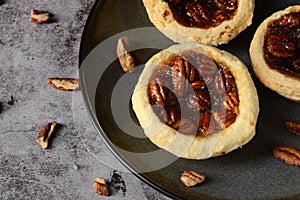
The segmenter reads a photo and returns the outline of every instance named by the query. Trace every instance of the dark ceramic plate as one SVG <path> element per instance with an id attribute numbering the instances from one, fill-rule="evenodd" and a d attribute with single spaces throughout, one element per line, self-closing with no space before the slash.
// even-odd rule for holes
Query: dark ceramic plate
<path id="1" fill-rule="evenodd" d="M 155 147 L 144 135 L 131 108 L 130 97 L 142 68 L 144 62 L 161 49 L 172 45 L 171 41 L 167 39 L 154 28 L 144 29 L 140 27 L 153 27 L 148 18 L 141 1 L 99 0 L 95 4 L 85 26 L 80 49 L 80 77 L 82 93 L 87 109 L 98 132 L 107 145 L 118 158 L 125 165 L 135 174 L 145 182 L 172 198 L 187 199 L 300 199 L 300 172 L 298 167 L 290 166 L 272 156 L 272 149 L 279 145 L 287 145 L 300 149 L 300 138 L 288 132 L 283 123 L 287 120 L 293 120 L 300 121 L 300 105 L 287 100 L 266 88 L 257 80 L 252 71 L 249 59 L 248 49 L 252 38 L 258 25 L 275 11 L 281 10 L 290 5 L 299 4 L 300 0 L 270 1 L 272 0 L 256 1 L 253 24 L 228 44 L 218 47 L 230 52 L 240 58 L 248 67 L 257 88 L 260 102 L 260 113 L 257 126 L 257 133 L 253 140 L 243 147 L 224 156 L 201 161 L 178 159 L 166 152 Z M 117 59 L 115 51 L 117 39 L 122 36 L 128 36 L 132 43 L 134 56 L 139 67 L 133 73 L 129 74 L 122 71 Z M 208 177 L 204 184 L 191 188 L 184 187 L 178 179 L 183 170 L 195 170 L 203 173 Z"/>

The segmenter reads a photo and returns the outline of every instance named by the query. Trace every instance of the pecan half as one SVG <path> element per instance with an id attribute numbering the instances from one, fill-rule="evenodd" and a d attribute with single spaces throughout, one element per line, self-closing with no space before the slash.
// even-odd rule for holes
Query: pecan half
<path id="1" fill-rule="evenodd" d="M 230 110 L 223 110 L 225 111 L 215 112 L 213 114 L 214 118 L 216 122 L 221 129 L 229 127 L 236 119 L 237 115 L 234 111 Z"/>
<path id="2" fill-rule="evenodd" d="M 174 91 L 175 89 L 175 94 L 180 97 L 184 96 L 185 95 L 187 91 L 186 90 L 189 84 L 187 79 L 186 79 L 189 72 L 188 70 L 190 69 L 189 64 L 189 63 L 185 61 L 182 57 L 177 57 L 172 68 L 172 72 L 173 80 L 172 78 L 173 83 Z"/>
<path id="3" fill-rule="evenodd" d="M 58 124 L 54 121 L 52 122 L 51 122 L 44 126 L 39 133 L 36 139 L 36 142 L 38 142 L 44 150 L 45 149 L 48 147 L 49 141 L 55 131 L 55 129 L 57 125 Z"/>
<path id="4" fill-rule="evenodd" d="M 157 82 L 150 83 L 149 87 L 150 95 L 151 93 L 151 98 L 154 102 L 152 103 L 157 103 L 161 105 L 164 105 L 165 103 L 166 97 L 167 99 L 166 88 L 157 81 Z"/>
<path id="5" fill-rule="evenodd" d="M 167 112 L 163 105 L 159 104 L 153 104 L 152 107 L 153 111 L 156 113 L 160 120 L 164 123 L 171 124 L 171 122 L 170 118 L 167 114 Z"/>
<path id="6" fill-rule="evenodd" d="M 211 77 L 217 72 L 217 68 L 218 69 L 216 64 L 213 59 L 207 56 L 203 55 L 200 62 L 198 67 L 199 67 L 198 69 L 201 76 L 202 78 L 203 76 L 204 80 L 209 77 Z"/>
<path id="7" fill-rule="evenodd" d="M 201 183 L 205 180 L 205 175 L 199 173 L 194 171 L 184 171 L 181 176 L 180 179 L 180 180 L 185 186 L 190 187 L 194 186 Z"/>
<path id="8" fill-rule="evenodd" d="M 291 121 L 286 121 L 285 124 L 288 130 L 293 133 L 299 136 L 300 136 L 300 124 L 299 122 Z"/>
<path id="9" fill-rule="evenodd" d="M 234 11 L 237 7 L 237 3 L 236 0 L 214 0 L 215 3 L 219 9 L 223 11 L 224 10 L 230 11 Z"/>
<path id="10" fill-rule="evenodd" d="M 201 91 L 197 91 L 196 94 L 196 95 L 198 98 L 198 102 L 200 107 L 198 108 L 200 108 L 200 112 L 202 112 L 206 110 L 210 110 L 211 108 L 211 100 L 210 95 L 208 91 L 209 90 L 205 90 Z"/>
<path id="11" fill-rule="evenodd" d="M 197 81 L 196 80 L 199 76 L 198 75 L 198 71 L 194 68 L 196 67 L 192 66 L 190 68 L 189 75 L 187 79 L 191 82 Z"/>
<path id="12" fill-rule="evenodd" d="M 267 48 L 268 50 L 273 56 L 281 58 L 286 58 L 290 57 L 294 55 L 295 47 L 295 46 L 289 39 L 287 35 L 270 35 L 267 39 Z"/>
<path id="13" fill-rule="evenodd" d="M 273 149 L 273 153 L 275 157 L 280 159 L 284 161 L 286 161 L 284 162 L 290 165 L 299 166 L 300 166 L 300 151 L 292 147 L 286 146 L 280 146 Z"/>
<path id="14" fill-rule="evenodd" d="M 187 118 L 181 118 L 183 119 L 179 120 L 173 124 L 172 123 L 172 127 L 175 129 L 178 129 L 179 131 L 180 132 L 184 134 L 196 134 L 197 132 L 197 128 L 194 122 L 191 120 Z"/>
<path id="15" fill-rule="evenodd" d="M 79 88 L 79 80 L 74 78 L 64 78 L 52 77 L 54 78 L 49 78 L 47 79 L 47 83 L 54 88 L 58 90 L 68 91 L 72 91 L 80 89 Z"/>
<path id="16" fill-rule="evenodd" d="M 177 107 L 173 107 L 170 109 L 169 116 L 172 124 L 173 123 L 174 123 L 180 120 L 181 116 L 181 114 L 180 107 L 179 107 L 175 106 Z"/>
<path id="17" fill-rule="evenodd" d="M 191 94 L 188 96 L 187 103 L 188 101 L 188 106 L 195 111 L 200 111 L 201 107 L 201 105 L 199 103 L 199 99 L 195 94 Z"/>
<path id="18" fill-rule="evenodd" d="M 116 49 L 119 61 L 122 68 L 124 72 L 132 72 L 132 71 L 135 67 L 135 62 L 134 58 L 128 50 L 130 49 L 130 46 L 128 37 L 121 37 L 123 38 L 119 38 L 117 45 L 117 49 Z"/>
<path id="19" fill-rule="evenodd" d="M 226 98 L 224 102 L 224 105 L 226 109 L 232 110 L 236 113 L 240 112 L 239 111 L 238 108 L 239 104 L 239 100 L 237 92 L 231 92 L 226 94 Z"/>
<path id="20" fill-rule="evenodd" d="M 201 2 L 195 1 L 189 1 L 186 5 L 187 15 L 193 18 L 193 19 L 197 25 L 205 25 L 210 23 L 210 17 L 204 8 L 200 3 Z"/>
<path id="21" fill-rule="evenodd" d="M 230 110 L 227 110 L 226 115 L 225 121 L 224 124 L 225 127 L 229 127 L 236 119 L 237 115 L 236 113 Z"/>
<path id="22" fill-rule="evenodd" d="M 210 127 L 211 123 L 211 114 L 209 113 L 201 113 L 199 117 L 199 129 L 201 134 L 203 135 L 207 135 L 209 134 L 208 131 Z"/>
<path id="23" fill-rule="evenodd" d="M 279 25 L 284 26 L 292 27 L 296 26 L 300 24 L 300 18 L 298 17 L 293 17 L 293 15 L 289 14 L 284 15 L 281 19 L 280 17 Z"/>
<path id="24" fill-rule="evenodd" d="M 231 70 L 225 69 L 223 69 L 223 70 L 225 81 L 226 92 L 231 92 L 236 90 L 237 88 L 234 76 L 233 75 L 230 71 Z"/>
<path id="25" fill-rule="evenodd" d="M 216 92 L 216 93 L 220 94 L 224 94 L 226 93 L 225 82 L 225 77 L 224 73 L 221 72 L 223 71 L 218 71 L 215 76 L 213 85 Z"/>
<path id="26" fill-rule="evenodd" d="M 202 80 L 199 79 L 199 80 L 192 82 L 191 85 L 192 89 L 197 90 L 202 90 L 206 88 L 207 87 L 206 83 Z"/>
<path id="27" fill-rule="evenodd" d="M 93 183 L 93 186 L 94 192 L 98 194 L 98 195 L 109 196 L 109 192 L 107 183 L 105 179 L 99 177 L 95 179 Z"/>
<path id="28" fill-rule="evenodd" d="M 49 12 L 41 10 L 37 10 L 33 9 L 32 11 L 31 9 L 30 16 L 30 22 L 33 22 L 39 24 L 50 22 L 51 18 L 51 14 Z"/>

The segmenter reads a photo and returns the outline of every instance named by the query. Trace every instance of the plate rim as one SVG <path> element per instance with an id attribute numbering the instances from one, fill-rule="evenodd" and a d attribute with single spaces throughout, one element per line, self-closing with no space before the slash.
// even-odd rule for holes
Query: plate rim
<path id="1" fill-rule="evenodd" d="M 120 162 L 133 174 L 142 181 L 163 194 L 170 198 L 178 200 L 184 199 L 159 186 L 155 183 L 147 178 L 143 173 L 138 173 L 137 170 L 132 167 L 126 160 L 126 159 L 121 156 L 115 148 L 104 132 L 101 126 L 100 126 L 95 122 L 97 121 L 96 116 L 92 114 L 93 112 L 92 108 L 88 105 L 88 97 L 86 93 L 82 90 L 81 89 L 81 94 L 83 99 L 84 105 L 87 110 L 88 114 L 93 126 L 100 137 L 105 144 L 108 148 L 118 160 Z M 80 69 L 82 64 L 84 60 L 88 55 L 87 54 L 84 58 L 83 51 L 84 47 L 89 24 L 92 19 L 94 14 L 95 14 L 95 11 L 99 5 L 107 0 L 96 0 L 93 5 L 89 13 L 84 26 L 80 42 L 78 65 L 79 63 L 78 70 L 79 68 Z M 84 85 L 83 76 L 83 74 L 82 74 L 79 69 L 79 85 Z"/>

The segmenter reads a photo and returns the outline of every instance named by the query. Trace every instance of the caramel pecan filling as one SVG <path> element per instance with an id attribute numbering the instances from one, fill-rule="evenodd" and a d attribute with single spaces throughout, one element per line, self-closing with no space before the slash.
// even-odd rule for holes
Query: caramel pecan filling
<path id="1" fill-rule="evenodd" d="M 232 19 L 234 16 L 238 6 L 237 0 L 163 0 L 167 2 L 175 20 L 180 24 L 187 27 L 194 27 L 207 29 L 211 27 L 215 27 L 224 21 Z"/>
<path id="2" fill-rule="evenodd" d="M 267 31 L 265 35 L 264 48 L 264 59 L 268 64 L 270 68 L 275 69 L 285 74 L 300 78 L 300 12 L 293 12 L 283 16 L 276 20 L 275 20 L 268 24 Z"/>
<path id="3" fill-rule="evenodd" d="M 239 101 L 238 92 L 234 77 L 227 67 L 222 67 L 212 59 L 202 54 L 197 54 L 193 52 L 185 52 L 182 56 L 176 55 L 164 62 L 155 70 L 150 79 L 148 87 L 148 93 L 149 101 L 152 106 L 153 110 L 162 122 L 180 132 L 186 134 L 196 134 L 205 136 L 219 131 L 229 126 L 234 123 L 239 112 Z"/>

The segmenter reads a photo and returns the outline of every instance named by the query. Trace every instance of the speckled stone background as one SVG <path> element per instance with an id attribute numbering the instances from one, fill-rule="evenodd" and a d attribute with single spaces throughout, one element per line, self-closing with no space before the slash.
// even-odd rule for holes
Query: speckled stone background
<path id="1" fill-rule="evenodd" d="M 78 59 L 80 40 L 85 22 L 94 2 L 93 0 L 0 0 L 0 110 L 0 199 L 103 199 L 93 192 L 92 184 L 94 179 L 99 176 L 105 178 L 109 183 L 111 195 L 106 199 L 167 199 L 167 198 L 143 183 L 130 173 L 126 171 L 114 157 L 103 143 L 90 122 L 82 102 L 80 91 L 74 92 L 65 92 L 56 90 L 47 85 L 46 81 L 48 77 L 78 77 Z M 52 141 L 49 149 L 43 150 L 35 141 L 37 134 L 44 125 L 53 120 L 57 121 L 61 126 Z M 29 14 L 31 9 L 47 10 L 54 15 L 54 22 L 40 25 L 29 22 Z"/>

